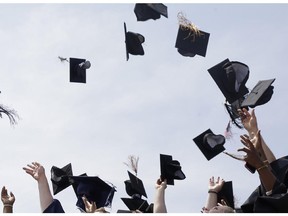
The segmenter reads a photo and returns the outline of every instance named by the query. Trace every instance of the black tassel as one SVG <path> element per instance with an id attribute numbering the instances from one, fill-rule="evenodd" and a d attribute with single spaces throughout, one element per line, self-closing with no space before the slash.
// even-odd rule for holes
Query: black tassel
<path id="1" fill-rule="evenodd" d="M 9 119 L 11 125 L 13 125 L 17 124 L 16 118 L 20 118 L 19 117 L 16 111 L 3 106 L 4 105 L 0 105 L 0 115 L 1 119 L 3 117 L 2 114 L 3 113 L 7 115 Z"/>

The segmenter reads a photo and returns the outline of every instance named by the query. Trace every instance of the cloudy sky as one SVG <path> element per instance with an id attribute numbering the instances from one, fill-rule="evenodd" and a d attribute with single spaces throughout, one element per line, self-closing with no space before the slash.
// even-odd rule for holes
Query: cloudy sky
<path id="1" fill-rule="evenodd" d="M 0 186 L 4 185 L 16 195 L 16 201 L 14 211 L 18 213 L 34 213 L 41 212 L 36 182 L 22 170 L 23 166 L 34 161 L 40 162 L 46 169 L 46 173 L 49 179 L 51 166 L 62 167 L 71 162 L 74 175 L 79 175 L 85 172 L 89 175 L 95 175 L 114 184 L 117 188 L 110 211 L 115 213 L 119 209 L 127 209 L 120 197 L 127 197 L 124 187 L 124 181 L 128 178 L 126 162 L 129 154 L 139 156 L 138 176 L 144 183 L 149 203 L 154 201 L 155 183 L 160 174 L 159 154 L 168 154 L 181 163 L 186 179 L 182 181 L 175 181 L 175 186 L 168 186 L 166 193 L 166 202 L 169 213 L 199 213 L 206 202 L 208 180 L 212 176 L 220 176 L 229 181 L 233 181 L 236 206 L 240 206 L 259 183 L 258 175 L 249 173 L 244 167 L 244 163 L 231 159 L 222 153 L 208 162 L 191 139 L 209 128 L 216 134 L 223 134 L 229 119 L 223 105 L 224 97 L 207 71 L 211 67 L 228 58 L 232 61 L 241 61 L 250 67 L 250 76 L 246 86 L 251 90 L 259 80 L 275 78 L 274 87 L 274 94 L 270 102 L 256 108 L 259 126 L 263 136 L 278 158 L 286 155 L 288 151 L 286 140 L 287 129 L 288 79 L 287 66 L 288 4 L 223 4 L 164 3 L 168 8 L 168 19 L 162 16 L 160 19 L 137 22 L 134 10 L 135 3 L 53 4 L 13 4 L 1 3 L 0 8 L 0 59 L 1 63 L 0 96 L 0 103 L 16 110 L 20 117 L 17 125 L 11 127 L 6 116 L 0 119 L 1 141 Z M 197 56 L 193 58 L 180 56 L 175 47 L 178 26 L 177 13 L 182 12 L 200 29 L 210 34 L 206 57 Z M 69 83 L 69 66 L 67 62 L 60 62 L 57 56 L 83 58 L 90 61 L 92 66 L 87 71 L 87 83 Z M 131 56 L 126 62 L 124 30 L 122 25 L 125 21 L 128 31 L 140 33 L 145 37 L 145 56 Z M 75 207 L 76 199 L 73 189 L 70 187 L 55 196 L 62 204 L 66 212 L 79 212 Z M 233 138 L 226 141 L 225 146 L 228 151 L 234 152 L 241 147 L 239 137 L 244 131 L 232 126 Z"/>

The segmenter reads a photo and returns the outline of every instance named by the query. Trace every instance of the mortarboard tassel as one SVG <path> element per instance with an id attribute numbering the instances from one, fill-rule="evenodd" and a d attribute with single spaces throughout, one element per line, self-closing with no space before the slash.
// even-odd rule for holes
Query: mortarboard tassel
<path id="1" fill-rule="evenodd" d="M 224 134 L 225 138 L 229 140 L 231 137 L 232 139 L 233 133 L 232 132 L 232 128 L 230 123 L 231 123 L 230 119 L 225 130 Z"/>
<path id="2" fill-rule="evenodd" d="M 138 163 L 139 159 L 138 155 L 137 157 L 133 155 L 129 155 L 128 158 L 128 163 L 123 162 L 125 163 L 124 164 L 128 166 L 132 171 L 134 171 L 136 176 L 137 176 L 138 170 Z"/>
<path id="3" fill-rule="evenodd" d="M 200 37 L 200 36 L 204 35 L 204 34 L 200 32 L 200 31 L 195 24 L 194 24 L 189 20 L 188 20 L 182 12 L 179 12 L 177 16 L 180 27 L 185 30 L 189 29 L 190 31 L 189 35 L 186 37 L 188 38 L 192 36 L 192 42 L 195 42 L 196 38 L 196 37 Z"/>
<path id="4" fill-rule="evenodd" d="M 69 62 L 68 59 L 60 56 L 57 57 L 60 59 L 61 63 L 62 62 L 66 61 Z"/>
<path id="5" fill-rule="evenodd" d="M 239 129 L 243 129 L 243 127 L 241 121 L 240 119 L 239 121 L 239 116 L 235 114 L 235 113 L 232 106 L 230 105 L 226 102 L 227 103 L 224 103 L 226 109 L 231 119 L 232 123 L 236 125 Z"/>
<path id="6" fill-rule="evenodd" d="M 7 109 L 9 108 L 2 106 L 4 105 L 0 105 L 0 116 L 2 119 L 2 113 L 6 114 L 8 117 L 11 125 L 13 125 L 17 124 L 16 118 L 19 118 L 19 116 L 18 116 L 16 111 L 12 109 Z"/>

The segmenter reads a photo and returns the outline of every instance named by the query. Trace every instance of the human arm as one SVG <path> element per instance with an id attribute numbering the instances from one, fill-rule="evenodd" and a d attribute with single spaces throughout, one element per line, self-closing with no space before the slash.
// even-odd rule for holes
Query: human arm
<path id="1" fill-rule="evenodd" d="M 155 186 L 156 191 L 155 194 L 153 210 L 153 213 L 167 213 L 167 210 L 165 202 L 165 190 L 167 187 L 167 182 L 166 178 L 163 182 L 161 179 L 158 179 Z"/>
<path id="2" fill-rule="evenodd" d="M 255 109 L 252 109 L 251 114 L 246 108 L 242 108 L 242 111 L 240 108 L 238 111 L 241 118 L 242 123 L 244 127 L 247 131 L 249 135 L 250 140 L 254 140 L 259 129 L 258 130 L 258 126 L 257 119 L 255 113 Z M 273 153 L 266 143 L 261 134 L 261 140 L 262 148 L 265 154 L 266 158 L 266 160 L 270 163 L 276 160 L 276 159 Z M 256 144 L 255 147 L 258 151 L 259 148 Z"/>
<path id="3" fill-rule="evenodd" d="M 32 164 L 28 164 L 27 167 L 23 167 L 24 171 L 31 176 L 37 181 L 38 185 L 39 195 L 41 211 L 43 212 L 53 201 L 53 199 L 49 186 L 47 178 L 45 174 L 45 170 L 43 166 L 40 163 L 36 162 L 32 162 Z"/>
<path id="4" fill-rule="evenodd" d="M 217 204 L 218 192 L 221 191 L 222 188 L 225 182 L 224 179 L 220 179 L 220 177 L 217 177 L 216 182 L 213 175 L 209 180 L 208 189 L 208 195 L 206 203 L 204 208 L 203 209 L 204 212 L 209 212 L 209 210 L 216 206 L 217 206 Z"/>
<path id="5" fill-rule="evenodd" d="M 238 151 L 242 151 L 246 153 L 246 157 L 245 155 L 244 160 L 245 161 L 256 169 L 259 175 L 260 180 L 266 191 L 266 192 L 271 191 L 272 191 L 276 181 L 277 180 L 275 176 L 272 172 L 269 164 L 264 162 L 267 160 L 266 156 L 262 147 L 262 141 L 260 131 L 257 131 L 255 139 L 256 145 L 258 146 L 258 150 L 257 151 L 254 145 L 247 135 L 241 135 L 241 141 L 244 145 L 245 147 L 238 149 Z"/>
<path id="6" fill-rule="evenodd" d="M 3 185 L 1 192 L 1 200 L 3 204 L 3 213 L 13 213 L 13 205 L 15 201 L 15 197 L 13 193 L 11 191 L 9 196 L 9 193 L 8 195 L 7 189 Z"/>

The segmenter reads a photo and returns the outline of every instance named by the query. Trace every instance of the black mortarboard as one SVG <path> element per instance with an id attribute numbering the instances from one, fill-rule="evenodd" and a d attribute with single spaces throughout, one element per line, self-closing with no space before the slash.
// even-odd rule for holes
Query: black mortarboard
<path id="1" fill-rule="evenodd" d="M 222 198 L 225 201 L 228 206 L 234 209 L 234 199 L 233 190 L 232 181 L 229 181 L 225 182 L 222 188 L 218 193 L 217 198 L 217 202 L 220 203 L 221 203 Z"/>
<path id="2" fill-rule="evenodd" d="M 83 202 L 82 197 L 85 196 L 89 201 L 90 202 L 94 201 L 96 204 L 97 208 L 111 206 L 115 190 L 115 188 L 111 186 L 98 177 L 96 176 L 71 176 L 70 179 L 73 185 L 74 190 L 76 195 L 78 199 L 76 205 L 76 206 L 80 208 L 80 210 L 85 211 L 85 206 Z"/>
<path id="3" fill-rule="evenodd" d="M 225 150 L 224 146 L 223 146 L 225 142 L 225 137 L 222 135 L 216 135 L 210 130 L 212 129 L 208 129 L 193 139 L 193 140 L 200 150 L 203 153 L 207 160 L 209 160 L 211 159 Z"/>
<path id="4" fill-rule="evenodd" d="M 175 46 L 180 54 L 187 57 L 194 57 L 196 54 L 205 57 L 206 55 L 207 48 L 210 34 L 206 32 L 198 30 L 194 31 L 180 24 L 178 32 Z"/>
<path id="5" fill-rule="evenodd" d="M 244 97 L 249 91 L 245 85 L 249 77 L 249 68 L 246 64 L 240 63 L 242 62 L 232 61 L 230 63 L 229 59 L 225 59 L 225 60 L 216 65 L 209 69 L 208 70 L 208 71 L 225 97 L 227 101 L 231 104 L 237 100 Z"/>
<path id="6" fill-rule="evenodd" d="M 133 198 L 121 198 L 121 199 L 125 204 L 128 208 L 129 210 L 134 211 L 138 210 L 144 213 L 153 213 L 153 204 L 148 204 L 147 200 L 146 200 L 139 198 L 135 197 Z"/>
<path id="7" fill-rule="evenodd" d="M 268 79 L 270 80 L 265 80 L 259 81 L 256 85 L 244 100 L 241 105 L 241 107 L 246 107 L 248 106 L 252 108 L 256 107 L 256 106 L 264 104 L 268 102 L 271 98 L 273 94 L 273 90 L 274 88 L 272 85 L 272 83 L 276 80 L 274 79 Z"/>
<path id="8" fill-rule="evenodd" d="M 119 211 L 118 209 L 116 213 L 134 213 L 132 211 L 128 210 L 123 210 L 119 209 Z"/>
<path id="9" fill-rule="evenodd" d="M 129 54 L 136 55 L 144 55 L 144 50 L 141 44 L 145 42 L 145 37 L 142 35 L 138 33 L 130 32 L 129 30 L 127 33 L 126 24 L 124 21 L 125 40 L 126 46 L 126 56 L 127 62 L 129 58 Z"/>
<path id="10" fill-rule="evenodd" d="M 167 184 L 170 185 L 174 185 L 174 180 L 182 180 L 186 178 L 185 174 L 182 171 L 179 161 L 173 159 L 171 155 L 168 155 L 160 154 L 160 166 L 161 176 L 161 180 L 167 180 Z"/>
<path id="11" fill-rule="evenodd" d="M 86 69 L 90 68 L 91 65 L 89 61 L 86 61 L 86 59 L 70 58 L 70 82 L 86 83 Z"/>
<path id="12" fill-rule="evenodd" d="M 71 184 L 69 180 L 69 176 L 73 176 L 71 163 L 69 163 L 69 164 L 60 169 L 61 168 L 55 167 L 57 166 L 52 166 L 51 171 L 51 178 L 53 190 L 53 194 L 55 195 L 66 188 L 70 186 Z"/>
<path id="13" fill-rule="evenodd" d="M 129 196 L 134 197 L 134 196 L 141 197 L 142 195 L 146 197 L 147 199 L 147 196 L 142 180 L 137 177 L 130 172 L 128 171 L 127 170 L 129 177 L 130 180 L 128 180 L 124 181 L 125 185 L 126 192 Z"/>
<path id="14" fill-rule="evenodd" d="M 166 16 L 164 17 L 168 18 L 167 8 L 168 7 L 163 4 L 159 3 L 136 3 L 135 5 L 134 12 L 137 18 L 137 21 L 145 21 L 151 19 L 155 20 L 160 18 L 161 15 Z"/>

